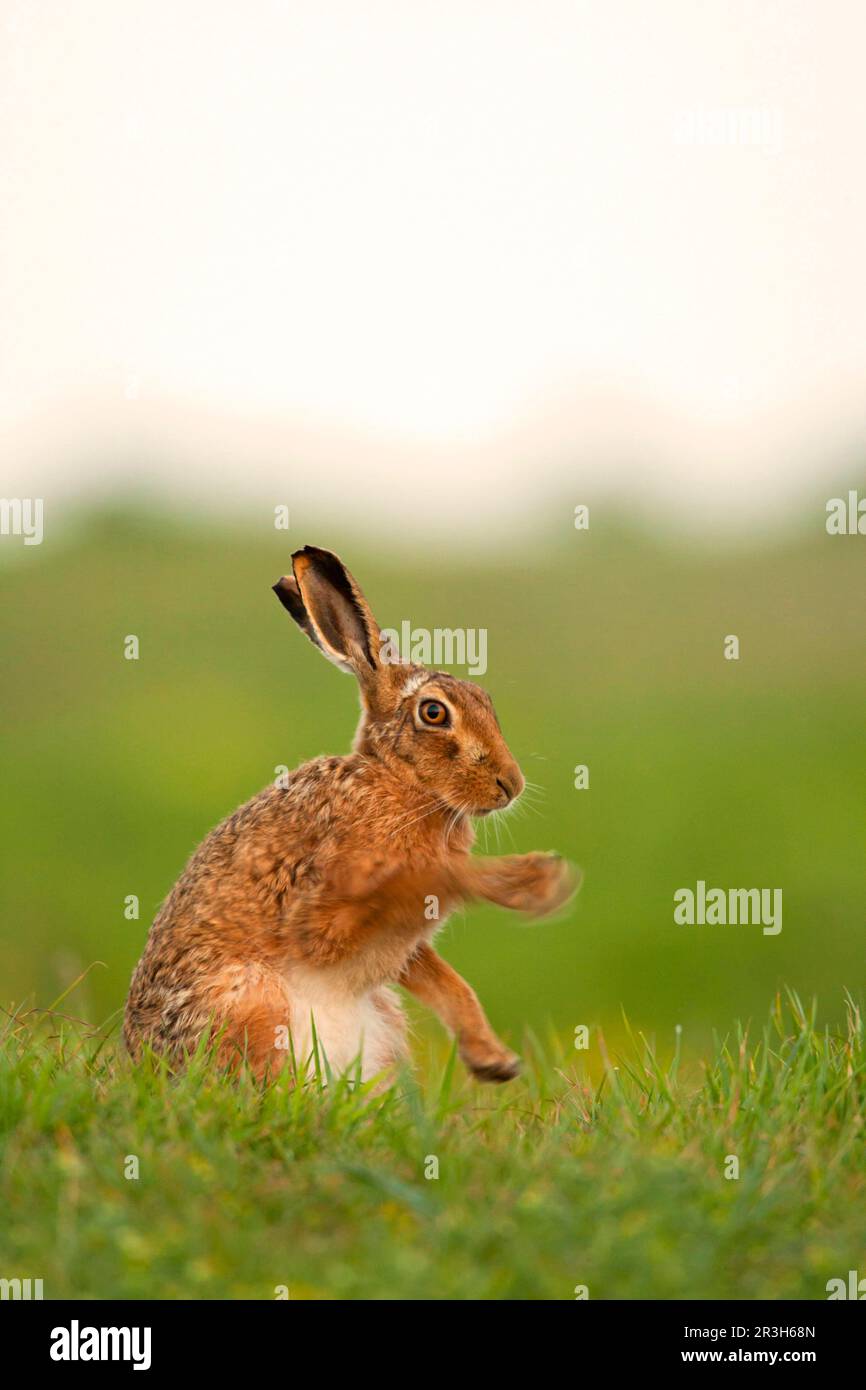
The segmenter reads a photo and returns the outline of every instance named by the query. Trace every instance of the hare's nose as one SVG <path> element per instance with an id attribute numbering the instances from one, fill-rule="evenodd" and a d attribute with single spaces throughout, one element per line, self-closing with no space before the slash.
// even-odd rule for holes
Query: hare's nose
<path id="1" fill-rule="evenodd" d="M 496 784 L 500 790 L 504 793 L 506 805 L 510 803 L 519 793 L 522 789 L 519 776 L 514 774 L 507 774 L 503 776 L 496 777 Z"/>

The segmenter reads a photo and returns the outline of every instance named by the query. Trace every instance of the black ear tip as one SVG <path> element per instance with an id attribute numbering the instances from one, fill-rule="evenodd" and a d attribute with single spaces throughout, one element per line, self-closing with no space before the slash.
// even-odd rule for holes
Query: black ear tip
<path id="1" fill-rule="evenodd" d="M 283 606 L 298 620 L 303 611 L 303 604 L 292 580 L 283 575 L 271 588 Z"/>
<path id="2" fill-rule="evenodd" d="M 293 562 L 302 557 L 326 566 L 336 564 L 342 568 L 342 563 L 332 551 L 313 545 L 306 544 L 300 549 L 292 554 Z"/>

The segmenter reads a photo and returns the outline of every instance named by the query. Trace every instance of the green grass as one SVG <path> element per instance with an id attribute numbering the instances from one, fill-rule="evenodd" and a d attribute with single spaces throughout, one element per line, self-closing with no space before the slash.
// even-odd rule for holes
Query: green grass
<path id="1" fill-rule="evenodd" d="M 43 1278 L 46 1298 L 271 1298 L 282 1284 L 294 1299 L 573 1299 L 576 1285 L 587 1285 L 590 1298 L 826 1298 L 826 1281 L 866 1267 L 866 1068 L 861 1012 L 848 997 L 838 1027 L 818 1028 L 815 1014 L 791 994 L 775 1003 L 765 1027 L 733 1029 L 699 1067 L 681 1061 L 678 1039 L 656 1049 L 635 1035 L 618 1056 L 593 1029 L 587 1053 L 568 1050 L 555 1038 L 524 1041 L 525 1076 L 507 1089 L 480 1088 L 440 1051 L 384 1094 L 351 1083 L 261 1090 L 249 1078 L 225 1079 L 201 1057 L 179 1078 L 151 1065 L 134 1069 L 116 1050 L 115 1034 L 20 1010 L 0 1025 L 0 1277 Z M 728 1154 L 739 1158 L 739 1180 L 723 1176 Z M 138 1180 L 123 1176 L 130 1154 L 139 1160 Z M 439 1161 L 438 1180 L 424 1177 L 431 1156 Z"/>

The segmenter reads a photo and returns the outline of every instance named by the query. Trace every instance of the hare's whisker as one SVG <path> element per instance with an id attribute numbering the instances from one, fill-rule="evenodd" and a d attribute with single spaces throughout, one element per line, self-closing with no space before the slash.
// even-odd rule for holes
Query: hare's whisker
<path id="1" fill-rule="evenodd" d="M 447 805 L 442 799 L 437 797 L 430 803 L 428 808 L 419 815 L 413 817 L 411 812 L 394 823 L 391 829 L 392 833 L 399 829 L 404 829 L 426 818 L 434 813 L 438 809 L 447 809 Z"/>
<path id="2" fill-rule="evenodd" d="M 445 838 L 447 843 L 453 830 L 455 829 L 459 818 L 469 810 L 469 801 L 464 801 L 457 806 L 449 820 Z"/>

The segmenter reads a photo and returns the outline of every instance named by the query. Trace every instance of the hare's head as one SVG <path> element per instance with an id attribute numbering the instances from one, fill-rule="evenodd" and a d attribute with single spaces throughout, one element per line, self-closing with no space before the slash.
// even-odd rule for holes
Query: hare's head
<path id="1" fill-rule="evenodd" d="M 440 798 L 449 807 L 475 816 L 504 808 L 523 791 L 524 777 L 504 741 L 490 697 L 478 686 L 445 673 L 390 659 L 378 625 L 359 587 L 336 555 L 309 545 L 292 556 L 293 575 L 281 578 L 273 589 L 293 618 L 330 661 L 359 680 L 363 713 L 355 741 L 356 751 L 380 760 Z"/>

